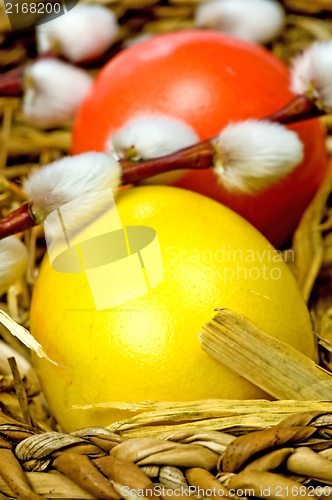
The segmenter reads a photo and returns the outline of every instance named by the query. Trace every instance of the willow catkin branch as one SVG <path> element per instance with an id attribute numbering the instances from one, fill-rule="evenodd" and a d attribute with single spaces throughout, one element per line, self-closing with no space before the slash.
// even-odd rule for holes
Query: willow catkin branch
<path id="1" fill-rule="evenodd" d="M 271 337 L 245 317 L 228 309 L 224 309 L 219 311 L 212 321 L 204 325 L 200 338 L 203 350 L 220 362 L 277 399 L 318 400 L 332 400 L 332 376 L 319 367 L 311 360 L 292 347 Z"/>
<path id="2" fill-rule="evenodd" d="M 311 478 L 328 481 L 332 482 L 332 462 L 329 460 L 319 455 L 308 447 L 301 447 L 294 452 L 288 459 L 286 463 L 286 466 L 289 472 L 304 476 L 307 476 Z"/>
<path id="3" fill-rule="evenodd" d="M 64 474 L 75 483 L 99 499 L 110 500 L 120 500 L 120 496 L 114 488 L 92 463 L 87 456 L 77 454 L 65 451 L 59 457 L 54 460 L 53 464 L 56 469 Z"/>
<path id="4" fill-rule="evenodd" d="M 306 500 L 318 498 L 307 491 L 306 487 L 288 478 L 269 472 L 244 471 L 230 478 L 228 485 L 229 489 L 235 490 L 237 492 L 245 490 L 244 494 L 249 497 L 267 498 L 271 500 L 276 500 L 293 498 L 298 497 Z"/>
<path id="5" fill-rule="evenodd" d="M 303 442 L 316 431 L 316 427 L 298 427 L 280 428 L 276 427 L 266 430 L 253 432 L 239 437 L 232 442 L 227 447 L 222 460 L 223 472 L 239 472 L 249 459 L 253 456 L 262 451 L 282 446 L 286 444 L 293 444 Z"/>

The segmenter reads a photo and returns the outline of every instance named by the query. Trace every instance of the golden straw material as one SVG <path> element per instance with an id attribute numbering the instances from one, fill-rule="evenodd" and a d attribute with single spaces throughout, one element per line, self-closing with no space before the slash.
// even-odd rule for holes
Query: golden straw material
<path id="1" fill-rule="evenodd" d="M 166 434 L 172 433 L 175 441 L 191 442 L 193 434 L 199 432 L 204 441 L 215 435 L 214 431 L 235 431 L 248 432 L 254 430 L 261 429 L 278 424 L 284 419 L 293 414 L 303 412 L 332 411 L 332 403 L 323 401 L 301 401 L 287 400 L 280 402 L 273 402 L 257 400 L 236 401 L 228 400 L 207 400 L 183 403 L 171 402 L 120 403 L 111 402 L 85 406 L 86 409 L 103 407 L 106 411 L 110 409 L 134 409 L 143 413 L 126 420 L 109 425 L 111 431 L 120 433 L 123 438 L 154 437 L 162 437 Z M 229 445 L 229 435 L 218 432 L 218 444 L 223 445 Z"/>
<path id="2" fill-rule="evenodd" d="M 218 361 L 224 364 L 272 396 L 279 399 L 295 399 L 304 400 L 308 399 L 327 400 L 332 400 L 332 375 L 325 371 L 304 355 L 292 347 L 271 337 L 245 317 L 228 309 L 222 309 L 212 320 L 204 326 L 200 338 L 204 350 Z"/>
<path id="3" fill-rule="evenodd" d="M 324 257 L 324 244 L 321 225 L 320 224 L 326 212 L 326 204 L 329 196 L 332 190 L 332 162 L 330 162 L 330 170 L 326 180 L 321 186 L 317 192 L 313 200 L 303 215 L 300 223 L 295 233 L 293 240 L 293 250 L 295 254 L 295 274 L 299 286 L 302 292 L 304 298 L 307 302 L 321 267 Z"/>
<path id="4" fill-rule="evenodd" d="M 332 11 L 332 6 L 330 0 L 317 0 L 313 1 L 301 0 L 284 0 L 285 6 L 292 10 L 297 11 L 309 13 L 318 13 L 322 11 L 328 11 L 328 10 Z"/>

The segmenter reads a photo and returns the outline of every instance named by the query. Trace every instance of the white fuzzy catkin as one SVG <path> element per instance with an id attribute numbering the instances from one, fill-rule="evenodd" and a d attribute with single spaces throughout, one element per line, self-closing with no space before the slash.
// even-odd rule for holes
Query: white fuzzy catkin
<path id="1" fill-rule="evenodd" d="M 101 5 L 83 4 L 79 3 L 65 14 L 40 25 L 36 27 L 37 45 L 39 53 L 52 52 L 62 55 L 72 62 L 79 62 L 91 59 L 102 54 L 110 47 L 117 35 L 119 29 L 116 18 L 112 11 Z"/>
<path id="2" fill-rule="evenodd" d="M 110 136 L 107 142 L 106 149 L 117 159 L 121 159 L 126 158 L 127 153 L 130 152 L 130 158 L 134 160 L 146 160 L 168 155 L 187 147 L 197 143 L 199 139 L 194 129 L 183 121 L 166 116 L 151 116 L 137 118 L 124 125 L 120 130 Z"/>
<path id="3" fill-rule="evenodd" d="M 292 65 L 291 78 L 291 90 L 297 94 L 306 95 L 310 98 L 313 98 L 317 103 L 321 107 L 328 113 L 332 113 L 332 40 L 323 42 L 316 42 L 313 44 L 300 55 L 295 58 Z"/>
<path id="4" fill-rule="evenodd" d="M 91 86 L 93 81 L 85 71 L 55 59 L 44 59 L 34 63 L 27 67 L 24 77 L 24 88 L 23 111 L 24 119 L 31 124 L 41 127 L 51 127 L 63 124 L 65 122 L 73 119 L 79 106 L 87 94 Z"/>
<path id="5" fill-rule="evenodd" d="M 41 168 L 37 171 L 32 173 L 24 183 L 24 188 L 32 205 L 32 209 L 35 217 L 38 223 L 42 223 L 50 213 L 68 203 L 79 198 L 83 199 L 81 205 L 76 207 L 77 213 L 73 211 L 72 215 L 74 221 L 76 216 L 84 213 L 87 218 L 89 217 L 89 194 L 111 188 L 114 196 L 121 182 L 121 167 L 110 155 L 103 153 L 90 152 L 74 156 L 64 158 Z M 86 195 L 86 201 L 83 200 Z"/>
<path id="6" fill-rule="evenodd" d="M 28 255 L 27 250 L 24 244 L 14 236 L 10 236 L 0 241 L 0 296 L 7 292 L 8 288 L 18 280 L 25 272 L 27 265 Z"/>
<path id="7" fill-rule="evenodd" d="M 296 133 L 287 129 L 283 125 L 262 120 L 247 120 L 242 122 L 231 124 L 224 129 L 215 141 L 216 149 L 219 154 L 215 166 L 215 171 L 221 183 L 230 191 L 252 194 L 265 189 L 290 173 L 303 160 L 303 145 Z"/>
<path id="8" fill-rule="evenodd" d="M 197 27 L 214 29 L 227 33 L 236 37 L 260 44 L 265 44 L 274 39 L 280 32 L 284 26 L 285 18 L 285 13 L 281 5 L 276 0 L 212 0 L 199 6 L 196 11 L 195 18 L 195 24 Z"/>

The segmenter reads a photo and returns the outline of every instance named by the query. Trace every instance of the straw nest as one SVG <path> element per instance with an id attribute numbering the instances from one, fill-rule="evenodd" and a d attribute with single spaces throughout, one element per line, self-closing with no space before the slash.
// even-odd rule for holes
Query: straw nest
<path id="1" fill-rule="evenodd" d="M 294 260 L 290 265 L 312 314 L 317 342 L 317 365 L 292 350 L 273 341 L 247 320 L 227 310 L 218 311 L 214 319 L 202 328 L 201 339 L 203 348 L 221 362 L 232 359 L 232 367 L 271 394 L 278 401 L 205 401 L 189 403 L 140 403 L 142 413 L 128 420 L 114 424 L 109 429 L 94 427 L 67 434 L 61 432 L 46 407 L 33 373 L 20 377 L 14 356 L 30 357 L 28 351 L 0 325 L 0 334 L 14 355 L 9 359 L 10 371 L 6 365 L 7 355 L 0 355 L 0 460 L 0 497 L 24 499 L 51 498 L 110 499 L 146 497 L 212 497 L 247 498 L 312 497 L 317 498 L 332 497 L 332 402 L 332 356 L 332 210 L 331 205 L 332 177 L 331 173 L 304 215 L 293 241 Z M 68 152 L 71 136 L 70 124 L 48 132 L 27 126 L 22 120 L 19 98 L 0 98 L 1 129 L 0 134 L 0 215 L 4 216 L 25 201 L 26 197 L 20 186 L 20 178 L 34 168 L 56 159 Z M 115 12 L 121 25 L 119 37 L 112 49 L 98 63 L 99 67 L 129 40 L 140 34 L 157 33 L 193 27 L 193 12 L 200 0 L 99 0 Z M 325 40 L 332 37 L 332 0 L 283 0 L 289 14 L 284 31 L 269 48 L 286 62 L 314 40 Z M 22 237 L 29 249 L 29 266 L 26 278 L 9 289 L 6 303 L 1 303 L 0 307 L 19 323 L 28 327 L 30 298 L 39 263 L 45 251 L 42 229 L 36 228 Z M 2 72 L 24 64 L 35 55 L 33 28 L 18 36 L 10 32 L 4 6 L 0 4 L 0 63 Z M 327 146 L 332 154 L 332 116 L 321 119 L 328 133 Z M 94 75 L 98 69 L 97 65 L 88 68 Z M 287 378 L 280 367 L 287 366 Z M 255 337 L 255 351 L 251 346 Z"/>

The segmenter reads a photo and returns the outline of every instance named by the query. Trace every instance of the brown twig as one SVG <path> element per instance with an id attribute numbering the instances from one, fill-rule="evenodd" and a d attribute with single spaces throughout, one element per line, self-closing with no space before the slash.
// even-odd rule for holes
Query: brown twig
<path id="1" fill-rule="evenodd" d="M 22 84 L 25 71 L 26 67 L 19 67 L 3 75 L 0 79 L 0 96 L 17 97 L 21 97 L 23 94 L 23 84 Z"/>
<path id="2" fill-rule="evenodd" d="M 0 221 L 0 239 L 25 231 L 33 227 L 38 224 L 35 219 L 31 210 L 31 205 L 28 203 L 24 204 L 16 210 L 12 212 L 6 217 Z"/>
<path id="3" fill-rule="evenodd" d="M 199 143 L 170 155 L 135 164 L 128 162 L 122 162 L 123 169 L 122 178 L 122 184 L 134 184 L 151 176 L 179 169 L 193 168 L 194 169 L 204 169 L 208 168 L 213 164 L 214 148 L 213 144 L 209 141 Z M 12 212 L 5 218 L 0 221 L 0 240 L 11 235 L 19 233 L 38 225 L 32 211 L 32 204 L 26 203 L 16 210 Z"/>
<path id="4" fill-rule="evenodd" d="M 286 125 L 309 119 L 316 118 L 326 114 L 326 113 L 323 109 L 319 109 L 314 102 L 305 96 L 297 95 L 293 100 L 280 110 L 279 110 L 264 119 Z"/>
<path id="5" fill-rule="evenodd" d="M 138 163 L 134 163 L 127 160 L 122 160 L 121 163 L 123 169 L 122 178 L 122 184 L 134 184 L 152 176 L 180 169 L 205 169 L 210 168 L 213 164 L 213 160 L 215 152 L 214 146 L 210 140 L 207 140 L 196 144 L 166 156 L 153 159 Z"/>

